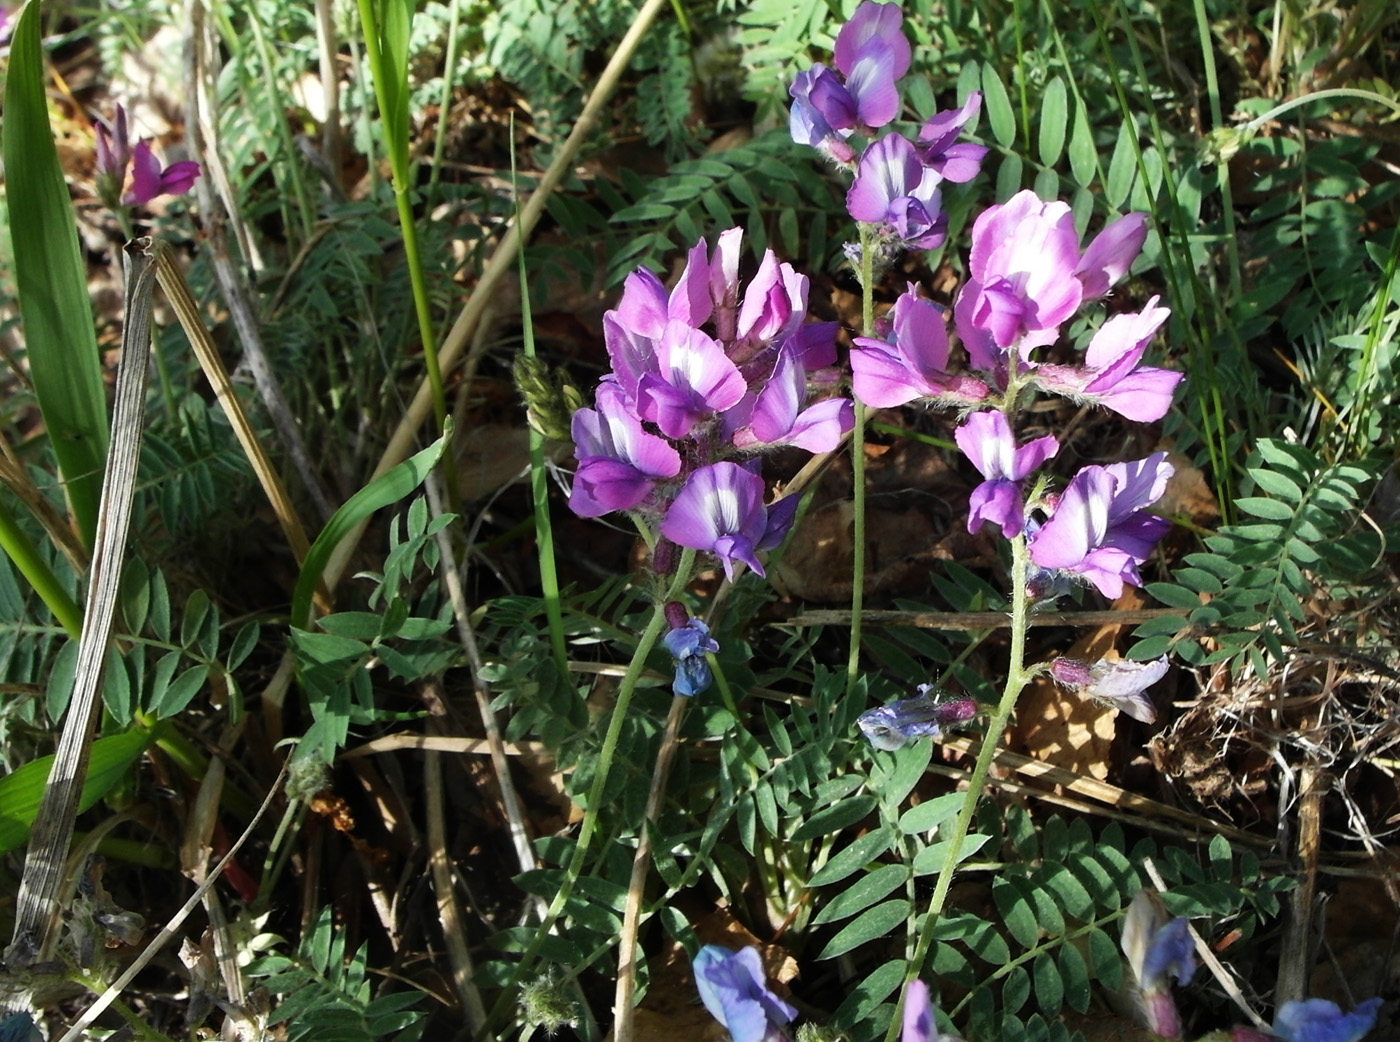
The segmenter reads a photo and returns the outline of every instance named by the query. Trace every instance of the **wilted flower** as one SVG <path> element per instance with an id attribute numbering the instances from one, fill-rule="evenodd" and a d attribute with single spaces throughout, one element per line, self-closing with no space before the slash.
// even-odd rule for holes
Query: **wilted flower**
<path id="1" fill-rule="evenodd" d="M 1383 999 L 1376 997 L 1361 1003 L 1351 1012 L 1345 1013 L 1333 1002 L 1322 999 L 1310 999 L 1284 1003 L 1278 1012 L 1273 1027 L 1273 1033 L 1286 1042 L 1358 1042 L 1374 1028 Z"/>
<path id="2" fill-rule="evenodd" d="M 861 157 L 857 174 L 847 195 L 847 212 L 857 221 L 878 226 L 905 246 L 916 249 L 935 249 L 943 243 L 947 226 L 947 216 L 941 210 L 940 175 L 921 160 L 913 145 L 900 134 L 889 134 L 870 146 Z"/>
<path id="3" fill-rule="evenodd" d="M 858 725 L 864 735 L 876 749 L 892 752 L 921 737 L 940 738 L 946 729 L 965 722 L 977 714 L 977 705 L 974 699 L 966 697 L 940 702 L 931 693 L 933 685 L 925 683 L 917 688 L 918 694 L 915 698 L 897 701 L 865 712 L 857 720 Z"/>
<path id="4" fill-rule="evenodd" d="M 1043 436 L 1019 447 L 1006 416 L 999 411 L 983 410 L 970 414 L 954 433 L 956 443 L 985 479 L 970 495 L 967 529 L 975 534 L 986 522 L 999 526 L 1004 537 L 1010 539 L 1020 534 L 1024 525 L 1024 509 L 1020 483 L 1025 477 L 1055 455 L 1060 445 L 1053 435 Z"/>
<path id="5" fill-rule="evenodd" d="M 1163 451 L 1142 460 L 1105 466 L 1091 466 L 1081 469 L 1060 496 L 1049 519 L 1032 534 L 1029 544 L 1030 559 L 1040 567 L 1074 572 L 1086 578 L 1106 596 L 1120 597 L 1124 581 L 1141 586 L 1138 565 L 1146 561 L 1159 539 L 1170 529 L 1170 521 L 1145 513 L 1145 508 L 1161 497 L 1174 470 Z"/>
<path id="6" fill-rule="evenodd" d="M 1066 658 L 1059 658 L 1050 663 L 1049 672 L 1057 682 L 1078 692 L 1103 701 L 1139 721 L 1152 724 L 1156 718 L 1156 708 L 1144 692 L 1166 674 L 1169 667 L 1167 655 L 1147 662 L 1101 660 L 1092 664 Z"/>
<path id="7" fill-rule="evenodd" d="M 1133 421 L 1152 422 L 1164 416 L 1170 406 L 1174 390 L 1183 377 L 1182 373 L 1139 365 L 1149 342 L 1170 314 L 1170 309 L 1155 307 L 1159 298 L 1154 296 L 1140 313 L 1115 315 L 1105 321 L 1090 341 L 1082 367 L 1042 364 L 1035 369 L 1034 380 L 1043 390 L 1106 407 Z"/>
<path id="8" fill-rule="evenodd" d="M 850 357 L 853 389 L 857 398 L 872 407 L 883 408 L 905 404 L 919 398 L 935 398 L 953 404 L 969 404 L 982 400 L 988 393 L 987 385 L 972 378 L 952 375 L 948 371 L 949 343 L 942 311 L 933 303 L 918 297 L 911 286 L 895 303 L 883 325 L 885 329 L 882 338 L 856 337 Z"/>
<path id="9" fill-rule="evenodd" d="M 1196 968 L 1193 943 L 1187 919 L 1169 918 L 1156 892 L 1142 888 L 1135 895 L 1123 920 L 1121 946 L 1136 980 L 1143 1011 L 1149 1030 L 1164 1038 L 1175 1039 L 1181 1036 L 1180 1018 L 1169 990 L 1168 975 L 1180 984 L 1189 981 Z"/>
<path id="10" fill-rule="evenodd" d="M 772 992 L 768 987 L 759 951 L 750 946 L 737 952 L 713 944 L 701 948 L 692 965 L 698 991 L 705 1007 L 728 1032 L 733 1042 L 772 1042 L 783 1037 L 783 1027 L 797 1015 L 797 1010 Z"/>
<path id="11" fill-rule="evenodd" d="M 787 497 L 767 509 L 763 503 L 764 486 L 762 478 L 755 471 L 732 462 L 724 461 L 695 470 L 675 499 L 661 525 L 661 535 L 680 546 L 710 552 L 720 558 L 728 578 L 733 580 L 735 561 L 745 563 L 759 575 L 766 574 L 755 554 L 780 544 L 795 515 L 798 497 Z"/>
<path id="12" fill-rule="evenodd" d="M 690 618 L 682 626 L 671 629 L 662 639 L 663 644 L 673 657 L 675 669 L 673 691 L 676 695 L 689 697 L 702 693 L 709 688 L 713 679 L 706 657 L 706 653 L 717 653 L 720 645 L 711 637 L 709 627 L 699 618 Z"/>

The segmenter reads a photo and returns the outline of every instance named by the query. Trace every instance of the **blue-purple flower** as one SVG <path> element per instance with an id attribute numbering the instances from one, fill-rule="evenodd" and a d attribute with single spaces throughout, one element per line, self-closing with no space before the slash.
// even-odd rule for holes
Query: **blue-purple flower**
<path id="1" fill-rule="evenodd" d="M 1039 567 L 1075 573 L 1087 579 L 1107 597 L 1120 597 L 1124 582 L 1141 586 L 1138 566 L 1146 561 L 1159 539 L 1170 529 L 1170 521 L 1145 513 L 1145 508 L 1161 497 L 1174 470 L 1162 451 L 1140 461 L 1082 468 L 1059 497 L 1048 520 L 1030 536 L 1029 558 Z"/>
<path id="2" fill-rule="evenodd" d="M 744 396 L 747 386 L 736 365 L 726 355 L 720 344 L 704 333 L 678 320 L 670 320 L 655 345 L 655 370 L 640 374 L 635 395 L 641 418 L 655 423 L 670 438 L 685 438 L 702 420 L 735 406 Z"/>
<path id="3" fill-rule="evenodd" d="M 1019 447 L 1005 415 L 1000 411 L 983 410 L 970 414 L 955 432 L 954 437 L 958 446 L 983 476 L 984 480 L 971 493 L 969 504 L 968 531 L 975 533 L 987 522 L 999 526 L 1004 537 L 1009 539 L 1019 535 L 1024 526 L 1024 507 L 1020 482 L 1058 452 L 1059 442 L 1053 435 L 1045 435 Z"/>
<path id="4" fill-rule="evenodd" d="M 1068 658 L 1057 658 L 1050 664 L 1049 672 L 1057 682 L 1077 692 L 1103 701 L 1139 721 L 1152 724 L 1156 718 L 1156 707 L 1146 694 L 1146 690 L 1166 675 L 1169 665 L 1166 655 L 1146 662 L 1100 660 L 1092 664 Z"/>
<path id="5" fill-rule="evenodd" d="M 761 475 L 746 467 L 727 460 L 697 469 L 677 495 L 661 525 L 661 535 L 680 546 L 713 553 L 720 559 L 728 579 L 733 580 L 735 562 L 742 562 L 761 576 L 766 573 L 756 555 L 781 543 L 795 516 L 798 497 L 786 497 L 768 508 L 763 505 L 764 486 Z"/>
<path id="6" fill-rule="evenodd" d="M 857 221 L 878 226 L 906 247 L 917 249 L 935 249 L 943 243 L 947 227 L 947 216 L 941 210 L 940 174 L 921 160 L 913 144 L 900 134 L 888 134 L 867 148 L 860 160 L 857 173 L 847 196 L 847 212 Z"/>
<path id="7" fill-rule="evenodd" d="M 891 703 L 863 713 L 857 720 L 858 727 L 874 748 L 892 752 L 921 737 L 939 739 L 948 728 L 964 723 L 977 714 L 977 704 L 971 697 L 940 701 L 931 693 L 933 684 L 918 685 L 916 697 Z"/>
<path id="8" fill-rule="evenodd" d="M 681 470 L 681 457 L 665 439 L 647 432 L 633 412 L 633 407 L 615 381 L 605 379 L 596 392 L 595 407 L 576 410 L 572 420 L 572 435 L 579 464 L 569 499 L 569 506 L 580 517 L 596 517 L 613 511 L 634 509 L 645 501 L 658 481 L 675 477 Z"/>
<path id="9" fill-rule="evenodd" d="M 1285 1042 L 1358 1042 L 1374 1028 L 1383 999 L 1376 997 L 1363 1002 L 1350 1012 L 1344 1012 L 1333 1002 L 1317 998 L 1284 1003 L 1278 1012 L 1273 1027 L 1273 1033 Z"/>
<path id="10" fill-rule="evenodd" d="M 677 695 L 690 697 L 702 693 L 710 687 L 713 677 L 706 657 L 706 653 L 717 653 L 720 645 L 712 638 L 708 626 L 699 618 L 690 618 L 682 625 L 672 629 L 662 638 L 662 642 L 674 659 L 675 675 L 672 691 Z"/>
<path id="11" fill-rule="evenodd" d="M 1181 1037 L 1181 1023 L 1170 989 L 1169 977 L 1180 983 L 1188 982 L 1196 968 L 1194 945 L 1187 920 L 1183 918 L 1169 918 L 1156 891 L 1141 889 L 1134 897 L 1124 918 L 1120 944 L 1136 980 L 1141 1009 L 1149 1029 L 1163 1038 L 1172 1039 Z"/>
<path id="12" fill-rule="evenodd" d="M 700 950 L 692 965 L 698 991 L 705 1007 L 728 1032 L 733 1042 L 774 1042 L 785 1037 L 783 1029 L 797 1014 L 797 1010 L 769 989 L 758 949 L 749 946 L 737 952 L 714 945 L 707 945 Z"/>

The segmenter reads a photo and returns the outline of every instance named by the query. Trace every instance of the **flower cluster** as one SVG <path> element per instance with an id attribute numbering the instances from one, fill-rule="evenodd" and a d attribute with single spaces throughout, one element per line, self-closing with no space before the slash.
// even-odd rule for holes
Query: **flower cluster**
<path id="1" fill-rule="evenodd" d="M 716 554 L 730 579 L 739 562 L 763 575 L 758 553 L 779 544 L 791 525 L 798 501 L 787 498 L 767 506 L 757 452 L 790 444 L 814 453 L 833 450 L 854 424 L 851 401 L 819 394 L 836 381 L 823 372 L 835 364 L 835 324 L 806 323 L 808 280 L 768 250 L 754 278 L 741 293 L 738 271 L 742 230 L 722 232 L 712 253 L 701 240 L 690 252 L 683 274 L 669 293 L 653 273 L 641 269 L 628 277 L 619 306 L 604 316 L 605 338 L 612 368 L 597 390 L 594 407 L 577 410 L 571 425 L 578 466 L 568 504 L 580 516 L 593 517 L 614 511 L 632 511 L 671 544 Z"/>
<path id="2" fill-rule="evenodd" d="M 847 197 L 847 212 L 857 221 L 874 229 L 876 250 L 882 255 L 895 248 L 935 249 L 942 245 L 948 222 L 942 208 L 941 183 L 971 181 L 979 171 L 986 147 L 955 140 L 980 109 L 981 93 L 973 92 L 959 110 L 938 112 L 923 125 L 915 142 L 898 133 L 888 133 L 859 152 L 851 140 L 856 132 L 869 136 L 895 119 L 901 110 L 897 84 L 908 70 L 912 52 L 902 30 L 902 15 L 897 5 L 863 2 L 836 36 L 834 59 L 839 74 L 820 64 L 799 73 L 791 87 L 790 133 L 796 142 L 814 147 L 842 166 L 856 169 Z"/>
<path id="3" fill-rule="evenodd" d="M 143 206 L 162 195 L 182 195 L 189 191 L 200 174 L 199 164 L 192 161 L 180 161 L 163 167 L 155 156 L 148 141 L 142 139 L 133 146 L 129 142 L 127 118 L 123 105 L 118 104 L 111 125 L 99 121 L 96 127 L 96 179 L 98 194 L 108 208 L 115 211 L 127 206 Z M 130 173 L 130 188 L 126 187 Z"/>

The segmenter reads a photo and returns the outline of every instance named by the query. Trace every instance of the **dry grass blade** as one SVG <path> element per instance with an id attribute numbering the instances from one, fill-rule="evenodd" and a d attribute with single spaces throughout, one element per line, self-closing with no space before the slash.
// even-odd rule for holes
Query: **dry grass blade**
<path id="1" fill-rule="evenodd" d="M 223 362 L 202 320 L 199 310 L 180 270 L 171 258 L 168 245 L 158 239 L 152 239 L 150 249 L 154 258 L 157 277 L 225 414 L 277 517 L 278 521 L 299 564 L 304 561 L 310 544 L 300 518 L 276 470 L 272 465 L 242 407 Z M 323 588 L 317 595 L 317 605 L 323 611 L 329 611 L 329 599 Z"/>
<path id="2" fill-rule="evenodd" d="M 111 437 L 101 494 L 97 529 L 73 691 L 51 772 L 30 840 L 19 897 L 13 939 L 4 956 L 11 969 L 50 958 L 57 933 L 58 896 L 90 753 L 106 659 L 118 597 L 143 433 L 144 401 L 151 330 L 151 297 L 156 279 L 145 239 L 127 245 L 128 270 L 122 357 L 118 373 Z"/>

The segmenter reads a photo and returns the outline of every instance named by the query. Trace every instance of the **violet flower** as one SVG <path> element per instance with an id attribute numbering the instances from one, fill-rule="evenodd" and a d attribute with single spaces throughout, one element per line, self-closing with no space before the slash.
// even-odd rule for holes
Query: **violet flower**
<path id="1" fill-rule="evenodd" d="M 662 638 L 662 642 L 674 659 L 675 675 L 673 683 L 673 694 L 689 697 L 702 693 L 710 687 L 713 677 L 706 657 L 706 653 L 716 653 L 720 650 L 718 643 L 711 637 L 709 627 L 699 618 L 690 618 L 680 627 L 672 629 Z"/>
<path id="2" fill-rule="evenodd" d="M 784 1038 L 783 1027 L 797 1016 L 797 1010 L 769 989 L 760 954 L 756 948 L 748 947 L 736 952 L 716 945 L 707 945 L 700 950 L 692 964 L 697 988 L 704 1006 L 728 1032 L 733 1042 L 771 1042 Z"/>
<path id="3" fill-rule="evenodd" d="M 572 419 L 572 436 L 579 465 L 570 495 L 569 506 L 580 517 L 596 517 L 614 511 L 632 509 L 642 503 L 651 492 L 656 482 L 675 477 L 681 470 L 681 460 L 675 448 L 662 438 L 646 432 L 621 388 L 613 380 L 605 380 L 596 391 L 595 408 L 577 409 Z"/>
<path id="4" fill-rule="evenodd" d="M 750 392 L 732 409 L 724 415 L 724 429 L 735 447 L 746 450 L 788 445 L 794 445 L 813 453 L 833 451 L 854 425 L 854 407 L 850 400 L 843 398 L 826 398 L 803 409 L 808 396 L 807 374 L 795 350 L 785 347 L 779 351 L 777 362 L 772 374 L 757 393 Z"/>
<path id="5" fill-rule="evenodd" d="M 743 397 L 747 388 L 744 379 L 718 343 L 702 332 L 678 320 L 670 320 L 655 345 L 655 371 L 640 373 L 635 396 L 641 418 L 655 423 L 670 438 L 685 438 L 704 418 L 735 406 Z"/>
<path id="6" fill-rule="evenodd" d="M 1104 406 L 1135 422 L 1152 422 L 1161 418 L 1170 407 L 1174 390 L 1183 377 L 1182 373 L 1139 365 L 1149 342 L 1170 314 L 1170 309 L 1155 306 L 1160 297 L 1153 296 L 1140 313 L 1116 315 L 1105 321 L 1090 341 L 1082 367 L 1042 364 L 1035 369 L 1035 381 L 1045 391 Z"/>
<path id="7" fill-rule="evenodd" d="M 680 546 L 714 553 L 721 561 L 728 579 L 733 580 L 735 561 L 744 563 L 761 576 L 766 575 L 756 553 L 779 545 L 793 521 L 799 497 L 788 497 L 768 508 L 763 505 L 764 484 L 760 475 L 753 470 L 732 462 L 723 461 L 700 468 L 691 474 L 673 502 L 661 526 L 661 535 Z"/>
<path id="8" fill-rule="evenodd" d="M 1166 1039 L 1181 1038 L 1181 1022 L 1170 990 L 1169 975 L 1178 983 L 1186 983 L 1196 970 L 1194 945 L 1186 918 L 1168 918 L 1159 896 L 1154 890 L 1141 889 L 1134 897 L 1124 918 L 1120 944 L 1136 980 L 1141 1008 L 1149 1030 Z"/>
<path id="9" fill-rule="evenodd" d="M 1020 482 L 1058 452 L 1059 442 L 1053 435 L 1045 435 L 1019 447 L 1005 415 L 998 411 L 984 410 L 970 414 L 953 434 L 956 443 L 985 479 L 971 494 L 969 504 L 968 531 L 975 534 L 986 522 L 999 526 L 1005 538 L 1010 539 L 1020 534 L 1024 526 L 1024 509 Z"/>
<path id="10" fill-rule="evenodd" d="M 917 978 L 908 982 L 905 992 L 902 1025 L 901 1042 L 938 1042 L 939 1036 L 934 1019 L 933 1011 L 927 984 Z"/>
<path id="11" fill-rule="evenodd" d="M 1162 451 L 1140 461 L 1082 468 L 1060 496 L 1049 519 L 1034 532 L 1029 541 L 1029 557 L 1037 566 L 1080 574 L 1108 597 L 1120 597 L 1124 581 L 1141 586 L 1138 569 L 1170 526 L 1170 521 L 1142 512 L 1161 496 L 1174 470 Z"/>
<path id="12" fill-rule="evenodd" d="M 1143 213 L 1129 213 L 1108 224 L 1090 243 L 1073 272 L 1083 285 L 1083 300 L 1088 301 L 1103 297 L 1126 273 L 1143 248 L 1147 233 L 1147 215 Z"/>
<path id="13" fill-rule="evenodd" d="M 883 339 L 856 336 L 850 357 L 853 389 L 856 397 L 871 407 L 882 408 L 903 405 L 921 397 L 934 398 L 957 404 L 970 404 L 984 399 L 988 393 L 987 385 L 972 378 L 951 375 L 948 371 L 949 343 L 942 310 L 931 302 L 918 297 L 912 286 L 895 301 L 884 324 L 888 327 Z"/>
<path id="14" fill-rule="evenodd" d="M 856 153 L 845 140 L 854 130 L 872 130 L 890 122 L 899 112 L 900 101 L 895 84 L 909 69 L 912 49 L 902 31 L 902 14 L 897 4 L 880 4 L 865 0 L 839 32 L 834 46 L 834 60 L 845 82 L 824 66 L 817 65 L 799 74 L 789 91 L 794 102 L 790 114 L 790 132 L 795 142 L 815 147 L 842 163 L 850 163 Z"/>
<path id="15" fill-rule="evenodd" d="M 1059 658 L 1050 663 L 1049 674 L 1060 684 L 1074 691 L 1106 702 L 1135 719 L 1150 724 L 1156 720 L 1156 707 L 1144 692 L 1166 674 L 1169 660 L 1165 656 L 1146 662 L 1100 660 L 1092 664 L 1072 659 Z"/>
<path id="16" fill-rule="evenodd" d="M 889 134 L 872 144 L 861 157 L 857 173 L 847 196 L 847 210 L 852 218 L 863 223 L 880 226 L 907 248 L 928 250 L 936 249 L 944 242 L 948 219 L 941 209 L 940 175 L 921 161 L 913 144 L 900 134 Z"/>
<path id="17" fill-rule="evenodd" d="M 919 738 L 941 738 L 946 729 L 970 720 L 977 712 L 976 702 L 971 698 L 959 698 L 941 702 L 932 693 L 933 684 L 918 685 L 916 697 L 887 704 L 865 712 L 857 720 L 858 727 L 875 749 L 892 752 Z"/>
<path id="18" fill-rule="evenodd" d="M 982 98 L 981 91 L 973 91 L 960 109 L 940 111 L 926 121 L 920 131 L 916 148 L 922 162 L 948 182 L 964 183 L 976 178 L 988 148 L 974 143 L 955 143 L 966 124 L 979 112 Z"/>
<path id="19" fill-rule="evenodd" d="M 108 207 L 115 210 L 120 206 L 143 206 L 162 195 L 181 195 L 187 193 L 200 174 L 199 164 L 192 161 L 180 161 L 163 168 L 147 141 L 140 141 L 134 147 L 130 144 L 127 119 L 123 105 L 117 104 L 111 126 L 99 120 L 96 126 L 96 178 L 98 193 Z M 131 173 L 131 188 L 123 194 L 129 168 Z"/>
<path id="20" fill-rule="evenodd" d="M 1358 1042 L 1374 1028 L 1383 999 L 1376 997 L 1359 1004 L 1352 1012 L 1344 1013 L 1335 1003 L 1322 999 L 1311 999 L 1286 1002 L 1278 1011 L 1273 1028 L 1273 1033 L 1286 1042 Z"/>

